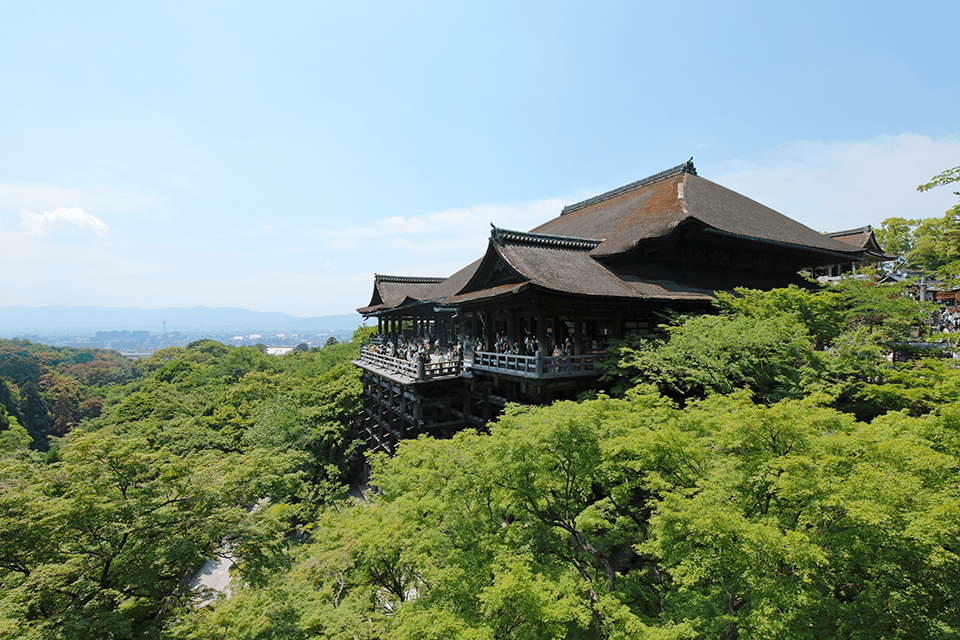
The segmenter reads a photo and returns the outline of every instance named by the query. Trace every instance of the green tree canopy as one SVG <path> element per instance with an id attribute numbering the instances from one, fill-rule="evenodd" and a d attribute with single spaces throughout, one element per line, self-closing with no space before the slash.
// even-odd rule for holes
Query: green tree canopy
<path id="1" fill-rule="evenodd" d="M 185 598 L 182 579 L 209 557 L 228 536 L 233 536 L 239 550 L 244 535 L 258 535 L 250 527 L 247 507 L 267 495 L 279 500 L 295 491 L 297 476 L 292 473 L 296 455 L 259 452 L 226 456 L 208 452 L 182 456 L 153 450 L 143 441 L 99 433 L 71 436 L 59 447 L 62 461 L 49 466 L 11 457 L 0 460 L 0 475 L 4 489 L 0 498 L 0 620 L 5 637 L 82 639 L 160 637 L 164 620 L 174 613 L 175 598 Z"/>

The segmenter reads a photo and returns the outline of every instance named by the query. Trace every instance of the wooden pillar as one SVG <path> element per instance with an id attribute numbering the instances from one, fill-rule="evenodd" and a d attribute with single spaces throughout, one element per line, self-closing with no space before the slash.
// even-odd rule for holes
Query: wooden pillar
<path id="1" fill-rule="evenodd" d="M 581 311 L 576 311 L 574 315 L 574 355 L 581 356 L 584 352 L 584 345 L 583 316 Z"/>
<path id="2" fill-rule="evenodd" d="M 550 347 L 548 343 L 547 318 L 545 311 L 541 309 L 538 309 L 537 314 L 537 330 L 538 352 L 541 356 L 546 356 L 550 355 Z"/>
<path id="3" fill-rule="evenodd" d="M 514 343 L 519 344 L 517 333 L 517 326 L 515 315 L 515 310 L 509 310 L 507 318 L 507 339 L 509 343 L 509 347 L 512 349 Z"/>
<path id="4" fill-rule="evenodd" d="M 492 314 L 488 311 L 484 311 L 482 314 L 482 319 L 484 327 L 483 335 L 484 333 L 483 350 L 489 352 L 493 351 L 494 341 L 495 340 Z"/>
<path id="5" fill-rule="evenodd" d="M 378 316 L 377 319 L 378 324 L 377 327 L 378 327 L 377 331 L 379 335 L 383 335 L 383 321 L 382 317 Z"/>
<path id="6" fill-rule="evenodd" d="M 613 337 L 617 340 L 622 340 L 625 334 L 625 330 L 623 312 L 618 310 L 614 313 L 613 330 Z"/>

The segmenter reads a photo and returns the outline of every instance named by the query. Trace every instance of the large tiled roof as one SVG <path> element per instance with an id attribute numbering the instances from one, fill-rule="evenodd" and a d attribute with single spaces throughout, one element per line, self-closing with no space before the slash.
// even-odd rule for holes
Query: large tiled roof
<path id="1" fill-rule="evenodd" d="M 617 299 L 708 300 L 714 291 L 743 285 L 770 288 L 784 276 L 765 278 L 763 273 L 736 272 L 684 265 L 633 264 L 604 258 L 626 254 L 639 245 L 671 236 L 680 226 L 692 225 L 711 233 L 794 248 L 810 259 L 856 259 L 869 249 L 815 231 L 759 203 L 698 176 L 692 161 L 565 208 L 559 216 L 526 233 L 493 227 L 486 255 L 447 278 L 408 278 L 378 276 L 370 306 L 358 310 L 363 314 L 375 313 L 420 301 L 449 306 L 510 296 L 530 288 L 571 295 Z"/>
<path id="2" fill-rule="evenodd" d="M 477 271 L 483 259 L 478 259 L 456 272 L 441 283 L 437 285 L 431 293 L 432 297 L 431 300 L 440 300 L 455 295 L 461 291 Z"/>
<path id="3" fill-rule="evenodd" d="M 815 251 L 843 254 L 851 253 L 850 246 L 815 231 L 757 202 L 696 175 L 691 161 L 660 174 L 565 208 L 558 217 L 535 228 L 533 232 L 564 236 L 568 235 L 604 240 L 592 254 L 597 257 L 610 256 L 626 252 L 642 242 L 665 237 L 685 223 L 698 222 L 705 227 L 734 236 L 795 246 Z"/>

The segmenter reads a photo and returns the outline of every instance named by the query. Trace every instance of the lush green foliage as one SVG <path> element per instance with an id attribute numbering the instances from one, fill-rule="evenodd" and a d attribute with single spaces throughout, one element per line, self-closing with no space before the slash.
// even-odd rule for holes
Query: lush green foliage
<path id="1" fill-rule="evenodd" d="M 20 424 L 17 417 L 17 413 L 11 415 L 10 410 L 17 411 L 17 406 L 14 402 L 9 388 L 4 380 L 0 379 L 0 458 L 19 453 L 26 450 L 32 439 L 26 430 Z"/>
<path id="2" fill-rule="evenodd" d="M 92 363 L 99 356 L 18 343 L 17 369 L 27 372 L 13 388 L 0 379 L 0 638 L 159 638 L 196 596 L 187 587 L 187 578 L 228 541 L 242 582 L 258 586 L 289 565 L 292 526 L 343 491 L 362 460 L 354 428 L 359 394 L 359 372 L 346 362 L 357 353 L 357 342 L 273 358 L 252 347 L 231 348 L 206 339 L 182 348 L 164 349 L 130 367 L 126 360 L 105 386 L 87 387 L 70 372 L 78 361 Z M 45 457 L 24 450 L 31 437 L 54 445 Z M 6 406 L 15 408 L 28 426 L 43 428 L 28 435 Z M 35 368 L 20 361 L 32 358 L 39 364 Z"/>
<path id="3" fill-rule="evenodd" d="M 941 218 L 909 219 L 894 217 L 884 220 L 880 230 L 876 231 L 877 240 L 886 251 L 899 256 L 894 268 L 923 269 L 934 271 L 960 258 L 960 227 L 957 222 L 960 217 L 960 209 L 954 207 Z"/>
<path id="4" fill-rule="evenodd" d="M 0 461 L 0 478 L 5 489 L 0 496 L 0 583 L 4 587 L 0 607 L 0 625 L 5 637 L 44 638 L 118 638 L 159 636 L 163 614 L 176 603 L 170 598 L 183 595 L 183 579 L 213 553 L 228 535 L 243 540 L 248 506 L 265 496 L 281 501 L 297 484 L 296 457 L 262 450 L 230 455 L 200 452 L 184 456 L 153 449 L 140 440 L 97 432 L 72 434 L 60 447 L 61 461 L 47 466 L 27 459 L 7 458 Z"/>
<path id="5" fill-rule="evenodd" d="M 900 256 L 894 265 L 895 269 L 905 268 L 938 271 L 941 277 L 948 277 L 955 281 L 960 274 L 960 204 L 948 210 L 942 218 L 910 219 L 895 217 L 885 219 L 876 234 L 877 240 L 886 251 Z M 960 181 L 960 167 L 954 167 L 937 175 L 929 182 L 918 186 L 917 191 L 926 191 L 936 187 Z"/>
<path id="6" fill-rule="evenodd" d="M 95 390 L 101 385 L 126 381 L 132 376 L 132 367 L 126 359 L 115 351 L 66 347 L 52 347 L 20 340 L 0 340 L 0 401 L 11 415 L 15 416 L 31 437 L 31 447 L 46 452 L 51 437 L 63 435 L 83 418 L 96 415 L 100 402 Z"/>
<path id="7" fill-rule="evenodd" d="M 421 439 L 403 442 L 395 458 L 373 457 L 372 487 L 361 504 L 334 503 L 304 530 L 314 541 L 299 548 L 299 560 L 291 569 L 210 608 L 192 611 L 171 631 L 179 638 L 722 638 L 945 638 L 960 635 L 960 559 L 956 533 L 960 528 L 960 373 L 950 361 L 926 359 L 895 365 L 883 353 L 915 329 L 925 310 L 887 288 L 854 283 L 820 292 L 795 289 L 721 297 L 719 316 L 684 319 L 655 339 L 624 345 L 616 370 L 624 393 L 538 407 L 511 406 L 485 433 L 462 432 L 450 440 Z"/>
<path id="8" fill-rule="evenodd" d="M 259 589 L 250 588 L 212 609 L 193 612 L 175 631 L 187 638 L 362 637 L 419 638 L 658 638 L 805 638 L 952 637 L 960 627 L 960 611 L 954 597 L 960 581 L 956 533 L 960 520 L 960 491 L 957 480 L 959 422 L 954 412 L 917 418 L 894 412 L 867 422 L 808 401 L 785 400 L 769 406 L 756 405 L 745 392 L 716 396 L 679 408 L 649 387 L 637 387 L 621 399 L 606 398 L 535 408 L 512 407 L 486 434 L 463 432 L 447 442 L 425 438 L 404 443 L 394 459 L 375 458 L 373 479 L 379 492 L 366 504 L 329 511 L 318 521 L 298 567 Z"/>
<path id="9" fill-rule="evenodd" d="M 344 362 L 356 353 L 356 343 L 270 359 L 208 343 L 159 352 L 137 364 L 138 378 L 102 389 L 102 414 L 73 428 L 47 462 L 28 456 L 8 456 L 0 467 L 1 633 L 17 637 L 167 637 L 185 639 L 432 638 L 947 638 L 960 636 L 960 373 L 951 360 L 927 359 L 895 364 L 885 356 L 905 340 L 921 338 L 925 309 L 892 289 L 854 280 L 828 290 L 743 291 L 720 298 L 716 316 L 681 319 L 658 336 L 625 344 L 609 373 L 622 391 L 544 407 L 510 406 L 487 431 L 402 442 L 396 457 L 373 456 L 370 488 L 362 502 L 341 492 L 358 445 L 350 430 L 359 394 L 356 370 Z M 209 555 L 230 534 L 243 580 L 233 597 L 195 608 L 175 578 Z M 249 513 L 241 507 L 269 494 L 272 505 Z"/>
<path id="10" fill-rule="evenodd" d="M 944 185 L 960 181 L 960 166 L 948 169 L 935 176 L 930 182 L 922 184 L 917 187 L 917 191 L 926 191 L 935 187 Z"/>
<path id="11" fill-rule="evenodd" d="M 768 403 L 788 398 L 798 399 L 817 392 L 822 401 L 829 397 L 834 407 L 857 412 L 860 417 L 868 417 L 872 407 L 877 415 L 893 407 L 882 403 L 872 389 L 892 375 L 896 378 L 907 374 L 887 361 L 887 355 L 910 341 L 923 337 L 927 307 L 908 298 L 897 285 L 883 285 L 855 278 L 815 292 L 797 287 L 765 292 L 738 289 L 737 295 L 721 294 L 717 301 L 720 315 L 683 317 L 651 337 L 635 337 L 624 342 L 607 365 L 607 379 L 615 381 L 618 392 L 640 383 L 655 384 L 661 393 L 679 402 L 748 388 L 759 402 Z"/>

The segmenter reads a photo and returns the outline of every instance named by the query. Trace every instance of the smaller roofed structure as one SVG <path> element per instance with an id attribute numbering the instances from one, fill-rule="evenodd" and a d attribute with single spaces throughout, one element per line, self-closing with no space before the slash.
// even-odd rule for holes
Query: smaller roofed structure
<path id="1" fill-rule="evenodd" d="M 879 244 L 870 225 L 854 229 L 825 233 L 826 236 L 852 246 L 860 250 L 859 255 L 831 265 L 821 265 L 815 272 L 818 277 L 834 278 L 856 273 L 858 269 L 868 268 L 884 262 L 888 262 L 898 259 L 897 255 L 886 253 Z"/>
<path id="2" fill-rule="evenodd" d="M 369 306 L 357 310 L 364 315 L 372 315 L 383 309 L 396 309 L 429 298 L 435 285 L 442 283 L 445 279 L 436 277 L 418 277 L 396 276 L 374 274 L 374 291 Z"/>
<path id="3" fill-rule="evenodd" d="M 894 254 L 886 253 L 882 248 L 877 240 L 871 225 L 867 225 L 856 229 L 826 233 L 826 235 L 837 240 L 853 245 L 863 251 L 862 259 L 869 262 L 874 263 L 886 262 L 895 260 L 899 257 Z"/>

